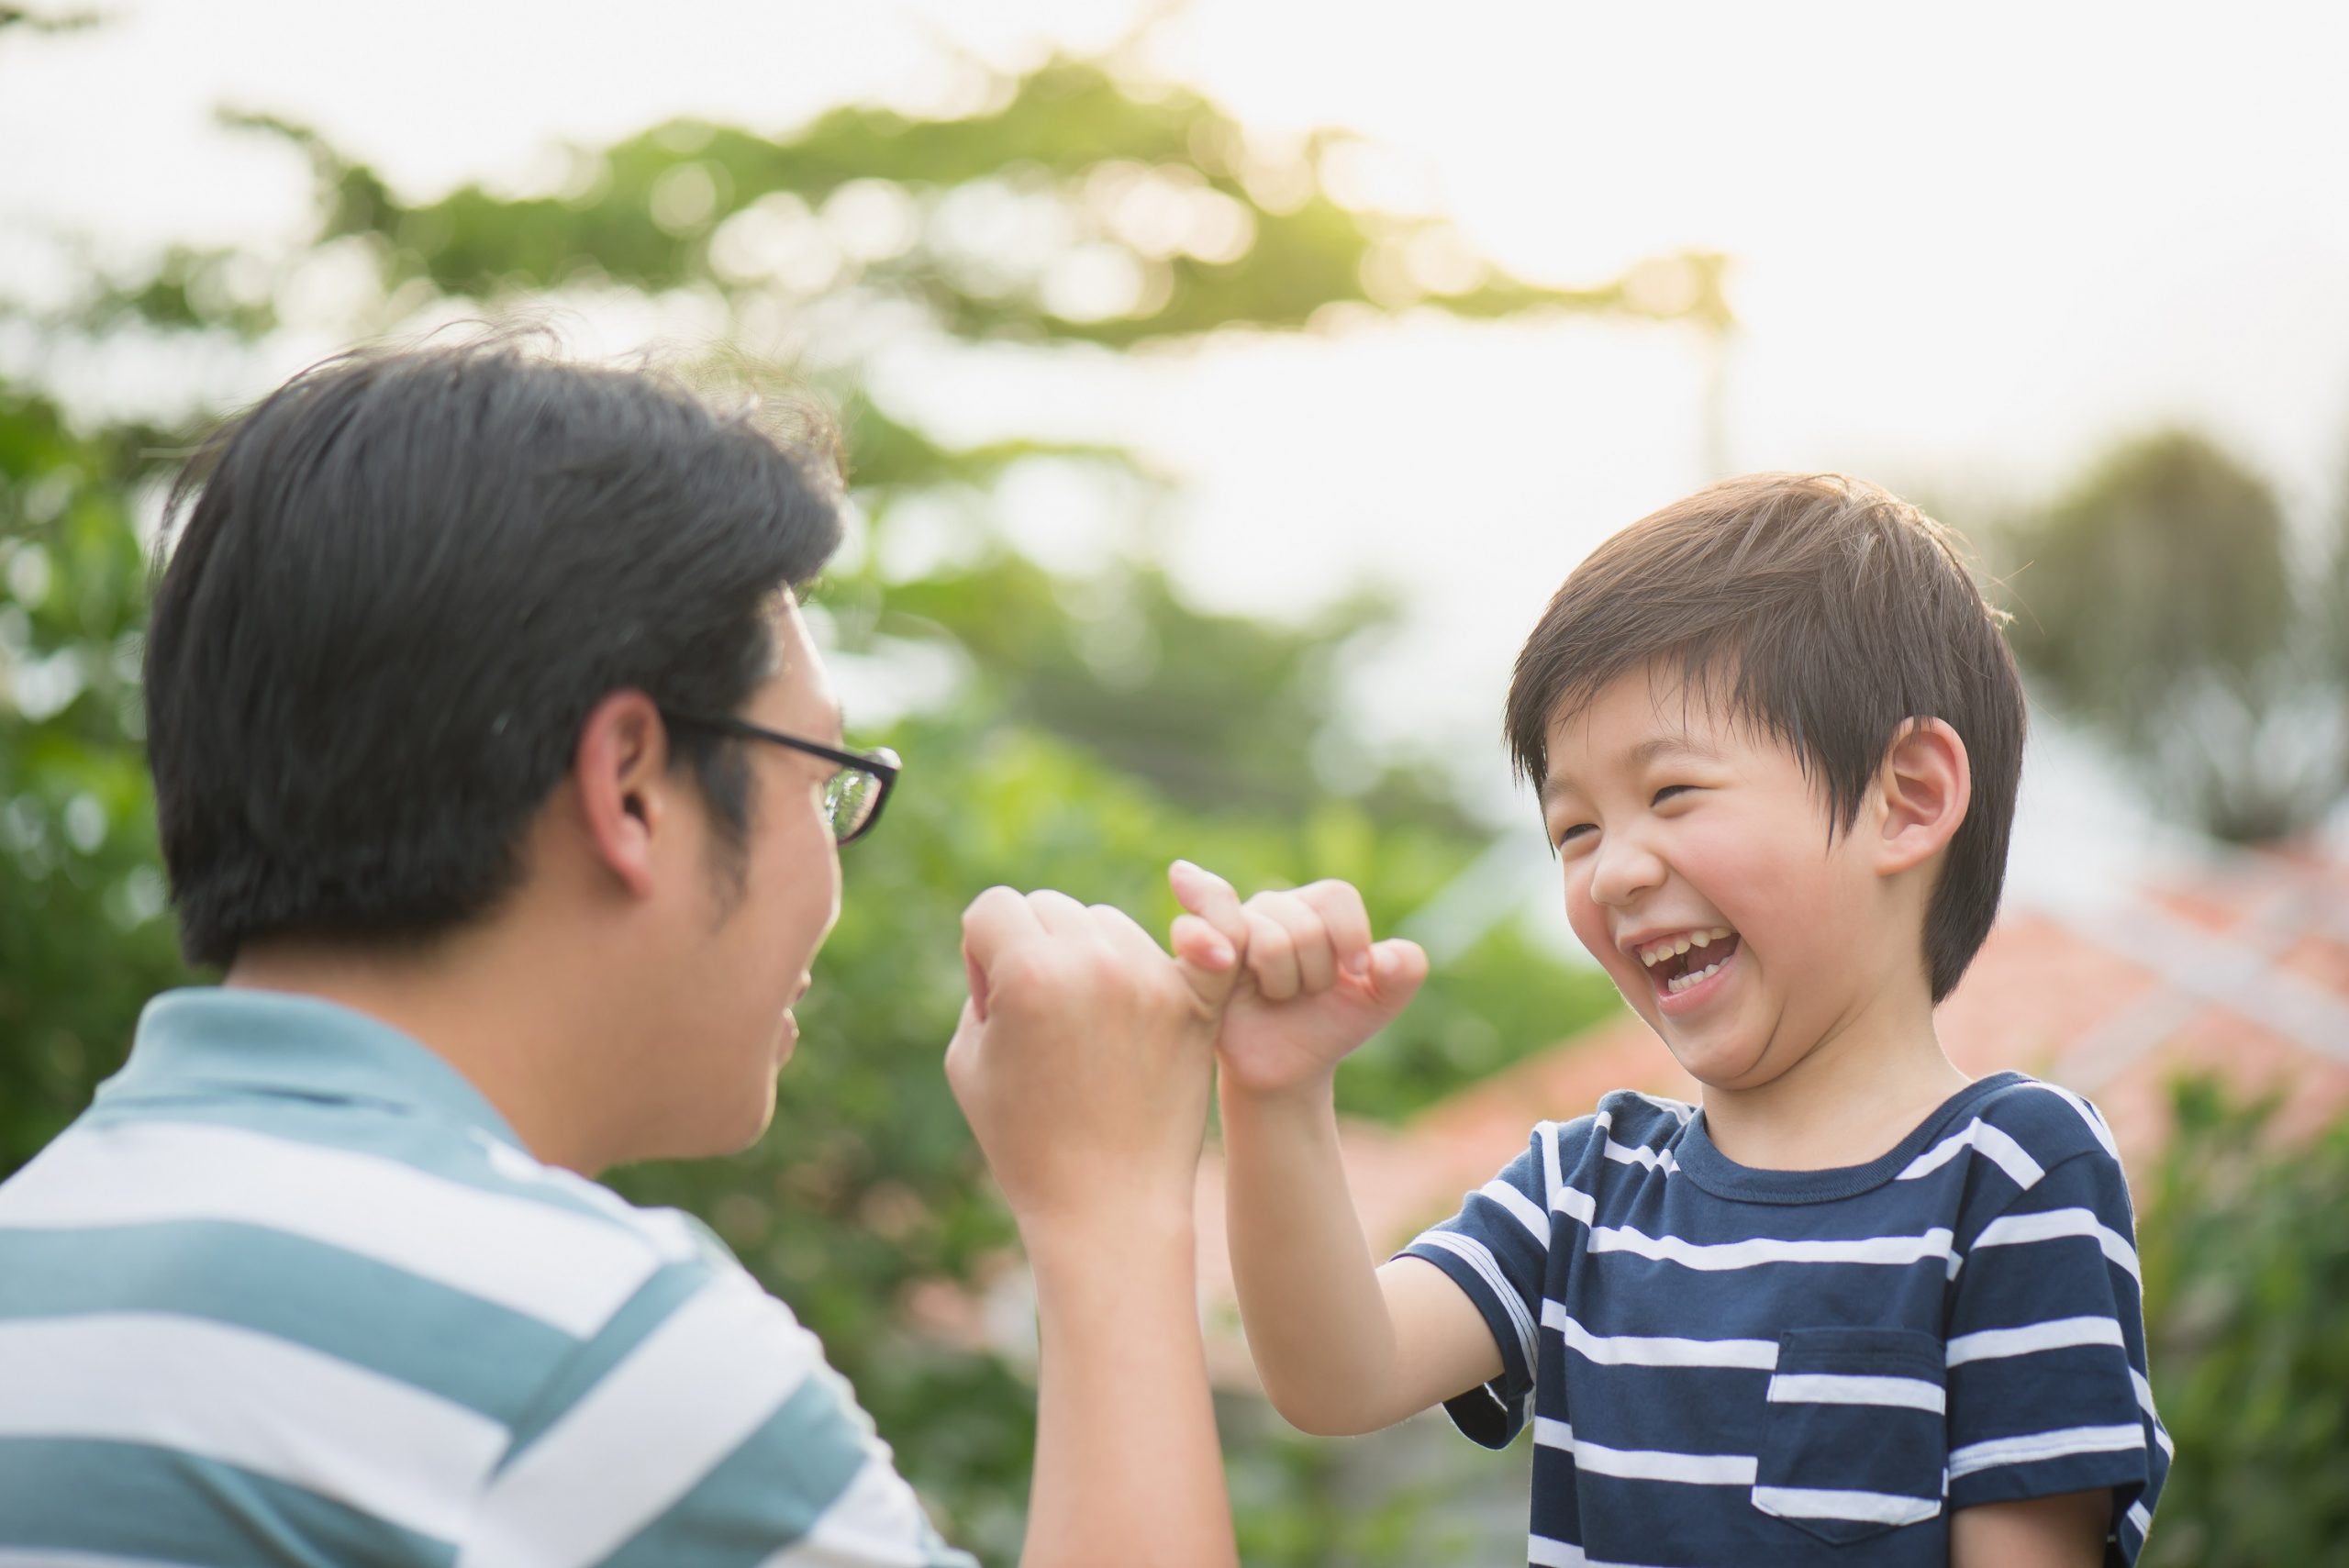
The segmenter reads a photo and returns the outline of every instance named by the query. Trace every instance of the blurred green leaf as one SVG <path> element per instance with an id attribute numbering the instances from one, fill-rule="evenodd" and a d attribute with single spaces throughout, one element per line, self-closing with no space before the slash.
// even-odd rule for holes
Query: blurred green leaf
<path id="1" fill-rule="evenodd" d="M 2281 1142 L 2270 1129 L 2279 1102 L 2235 1103 L 2214 1080 L 2193 1079 L 2176 1087 L 2176 1133 L 2161 1158 L 2139 1233 L 2153 1387 L 2176 1451 L 2142 1562 L 2151 1568 L 2261 1568 L 2281 1562 L 2329 1568 L 2349 1563 L 2349 1231 L 2340 1220 L 2349 1203 L 2349 1120 L 2340 1120 L 2304 1144 Z"/>

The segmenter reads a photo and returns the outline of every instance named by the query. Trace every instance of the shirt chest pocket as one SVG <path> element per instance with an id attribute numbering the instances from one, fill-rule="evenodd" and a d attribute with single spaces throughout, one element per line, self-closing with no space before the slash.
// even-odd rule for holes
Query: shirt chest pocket
<path id="1" fill-rule="evenodd" d="M 1777 1366 L 1770 1381 L 1752 1500 L 1753 1507 L 1831 1543 L 1852 1542 L 1937 1517 L 1943 1508 L 1946 1449 L 1943 1346 L 1933 1335 L 1907 1329 L 1839 1328 L 1792 1330 L 1779 1337 Z"/>

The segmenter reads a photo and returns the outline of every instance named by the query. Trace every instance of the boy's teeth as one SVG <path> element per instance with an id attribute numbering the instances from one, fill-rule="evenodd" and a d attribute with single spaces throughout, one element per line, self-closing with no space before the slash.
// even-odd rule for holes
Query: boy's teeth
<path id="1" fill-rule="evenodd" d="M 1666 980 L 1666 988 L 1669 993 L 1677 994 L 1698 983 L 1717 972 L 1720 966 L 1718 962 L 1698 971 Z"/>
<path id="2" fill-rule="evenodd" d="M 1734 933 L 1725 926 L 1684 934 L 1675 938 L 1660 941 L 1652 947 L 1638 951 L 1643 964 L 1651 967 L 1665 959 L 1687 952 L 1692 947 L 1704 948 L 1713 941 L 1726 940 Z"/>

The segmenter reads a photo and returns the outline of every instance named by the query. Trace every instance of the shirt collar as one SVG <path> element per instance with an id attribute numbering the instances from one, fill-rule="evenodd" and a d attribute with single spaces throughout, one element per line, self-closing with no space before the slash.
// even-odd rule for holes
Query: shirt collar
<path id="1" fill-rule="evenodd" d="M 525 1146 L 503 1116 L 453 1065 L 412 1037 L 373 1017 L 315 996 L 239 988 L 193 987 L 160 993 L 143 1009 L 128 1061 L 97 1093 L 100 1103 L 226 1095 L 283 1096 L 317 1101 L 361 1102 L 428 1114 L 483 1131 L 520 1150 Z"/>

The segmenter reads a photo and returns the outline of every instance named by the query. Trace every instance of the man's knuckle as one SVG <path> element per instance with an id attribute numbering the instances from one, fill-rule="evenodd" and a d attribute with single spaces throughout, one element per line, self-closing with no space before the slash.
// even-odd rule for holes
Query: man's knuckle
<path id="1" fill-rule="evenodd" d="M 1137 981 L 1131 967 L 1114 951 L 1105 946 L 1090 948 L 1083 956 L 1083 983 L 1096 996 L 1131 992 L 1137 988 Z"/>
<path id="2" fill-rule="evenodd" d="M 1098 937 L 1110 942 L 1124 942 L 1140 928 L 1121 908 L 1110 904 L 1095 904 L 1087 906 L 1087 913 L 1092 930 Z"/>
<path id="3" fill-rule="evenodd" d="M 1030 944 L 1004 956 L 998 962 L 991 978 L 991 1001 L 996 1005 L 1020 1005 L 1037 993 L 1052 989 L 1059 961 L 1051 949 L 1041 944 Z"/>
<path id="4" fill-rule="evenodd" d="M 985 888 L 972 900 L 963 912 L 963 921 L 966 926 L 997 917 L 1008 902 L 1019 902 L 1019 895 L 1013 889 L 1002 884 Z"/>

